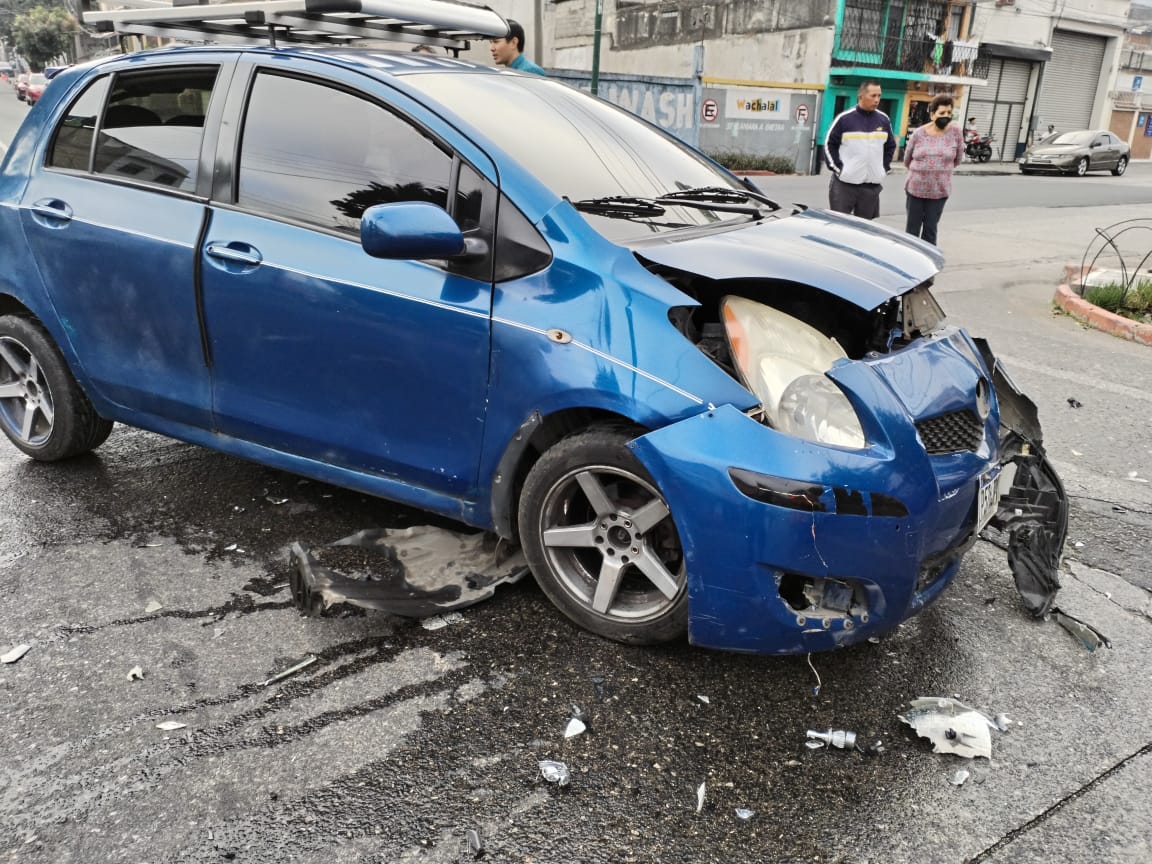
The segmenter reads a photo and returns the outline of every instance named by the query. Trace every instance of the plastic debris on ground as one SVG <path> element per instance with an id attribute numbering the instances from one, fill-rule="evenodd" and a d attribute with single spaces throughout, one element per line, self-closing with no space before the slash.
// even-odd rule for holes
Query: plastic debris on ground
<path id="1" fill-rule="evenodd" d="M 696 698 L 703 704 L 710 704 L 710 697 L 703 695 L 698 694 Z"/>
<path id="2" fill-rule="evenodd" d="M 16 646 L 0 657 L 0 663 L 9 664 L 16 663 L 30 651 L 31 646 L 26 644 L 22 644 Z"/>
<path id="3" fill-rule="evenodd" d="M 435 615 L 421 620 L 421 626 L 425 629 L 431 631 L 436 631 L 442 629 L 451 625 L 463 623 L 466 619 L 459 613 L 450 613 L 443 615 Z"/>
<path id="4" fill-rule="evenodd" d="M 156 728 L 163 731 L 175 731 L 181 729 L 186 728 L 186 724 L 175 721 L 163 721 L 163 722 L 156 724 Z"/>
<path id="5" fill-rule="evenodd" d="M 850 731 L 829 729 L 826 733 L 813 730 L 809 730 L 805 733 L 808 739 L 813 739 L 808 742 L 808 746 L 811 746 L 812 740 L 824 743 L 839 749 L 854 749 L 856 745 L 856 734 Z"/>
<path id="6" fill-rule="evenodd" d="M 735 808 L 735 816 L 742 821 L 747 821 L 755 816 L 755 811 L 745 808 Z"/>
<path id="7" fill-rule="evenodd" d="M 500 584 L 517 582 L 529 571 L 522 551 L 492 534 L 456 532 L 433 526 L 417 526 L 409 528 L 363 530 L 313 552 L 299 542 L 291 545 L 290 579 L 294 601 L 301 612 L 318 616 L 333 605 L 344 603 L 406 617 L 425 618 L 463 608 L 490 598 Z M 325 565 L 324 560 L 346 567 L 344 572 Z"/>
<path id="8" fill-rule="evenodd" d="M 1091 653 L 1101 647 L 1112 648 L 1110 640 L 1094 627 L 1058 609 L 1054 609 L 1051 616 L 1066 630 L 1078 640 Z"/>
<path id="9" fill-rule="evenodd" d="M 809 740 L 805 742 L 805 746 L 809 749 L 813 750 L 818 749 L 823 749 L 825 745 L 822 741 Z"/>
<path id="10" fill-rule="evenodd" d="M 950 784 L 957 786 L 961 786 L 967 781 L 970 776 L 970 772 L 965 769 L 958 769 L 950 779 Z"/>
<path id="11" fill-rule="evenodd" d="M 163 604 L 155 600 L 151 600 L 146 604 L 144 611 L 145 614 L 152 614 L 163 608 Z"/>
<path id="12" fill-rule="evenodd" d="M 565 730 L 564 737 L 567 739 L 577 736 L 585 732 L 587 728 L 585 723 L 581 719 L 575 718 L 570 719 Z"/>
<path id="13" fill-rule="evenodd" d="M 991 760 L 991 736 L 990 731 L 994 724 L 987 716 L 953 698 L 940 697 L 914 699 L 911 703 L 911 709 L 903 715 L 899 715 L 899 719 L 914 729 L 919 736 L 930 739 L 936 753 L 950 753 L 967 758 L 983 757 Z"/>
<path id="14" fill-rule="evenodd" d="M 540 770 L 543 777 L 547 782 L 556 784 L 561 787 L 567 786 L 570 781 L 570 773 L 568 767 L 565 763 L 551 760 L 542 760 L 538 764 Z"/>
<path id="15" fill-rule="evenodd" d="M 1067 400 L 1068 405 L 1072 408 L 1079 408 L 1083 407 L 1082 403 L 1077 400 L 1077 399 L 1069 397 Z"/>
<path id="16" fill-rule="evenodd" d="M 993 723 L 1000 732 L 1006 732 L 1012 724 L 1012 722 L 1006 714 L 1001 713 L 996 715 L 993 720 Z"/>
<path id="17" fill-rule="evenodd" d="M 310 655 L 303 660 L 262 682 L 261 686 L 268 686 L 271 684 L 284 679 L 300 671 L 317 662 L 317 657 Z"/>
<path id="18" fill-rule="evenodd" d="M 143 680 L 144 676 L 144 673 L 141 666 L 138 665 L 131 668 L 127 674 L 127 680 L 130 681 Z"/>
<path id="19" fill-rule="evenodd" d="M 696 812 L 699 813 L 702 811 L 704 805 L 706 792 L 706 783 L 702 782 L 697 789 L 696 799 L 697 798 Z"/>

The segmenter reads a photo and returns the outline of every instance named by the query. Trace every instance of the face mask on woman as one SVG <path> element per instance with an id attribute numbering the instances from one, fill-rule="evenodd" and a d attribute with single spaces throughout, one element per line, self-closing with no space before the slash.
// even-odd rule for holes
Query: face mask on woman
<path id="1" fill-rule="evenodd" d="M 936 127 L 942 130 L 946 128 L 949 124 L 952 118 L 949 116 L 941 116 L 934 119 Z"/>

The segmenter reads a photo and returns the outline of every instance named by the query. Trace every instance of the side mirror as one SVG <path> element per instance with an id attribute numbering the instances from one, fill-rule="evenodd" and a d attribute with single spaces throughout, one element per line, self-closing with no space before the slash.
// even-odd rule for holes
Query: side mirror
<path id="1" fill-rule="evenodd" d="M 1095 141 L 1089 146 L 1093 149 L 1097 148 L 1103 145 L 1098 141 Z"/>
<path id="2" fill-rule="evenodd" d="M 367 254 L 375 258 L 415 260 L 452 258 L 466 252 L 465 240 L 458 226 L 445 210 L 431 203 L 416 202 L 374 205 L 363 212 L 360 230 L 362 247 Z"/>

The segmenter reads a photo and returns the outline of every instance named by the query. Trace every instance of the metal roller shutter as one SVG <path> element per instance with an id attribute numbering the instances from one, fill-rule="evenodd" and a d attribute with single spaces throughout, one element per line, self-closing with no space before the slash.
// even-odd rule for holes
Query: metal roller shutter
<path id="1" fill-rule="evenodd" d="M 1055 30 L 1052 41 L 1053 57 L 1045 68 L 1042 92 L 1037 113 L 1043 130 L 1051 122 L 1059 132 L 1090 128 L 1092 111 L 1096 97 L 1107 41 L 1105 37 Z"/>
<path id="2" fill-rule="evenodd" d="M 1020 140 L 1032 64 L 1028 61 L 1003 58 L 996 58 L 990 65 L 986 86 L 971 88 L 967 116 L 976 118 L 977 126 L 982 134 L 991 134 L 995 139 L 993 147 L 994 159 L 1010 161 L 1016 157 L 1016 144 Z"/>

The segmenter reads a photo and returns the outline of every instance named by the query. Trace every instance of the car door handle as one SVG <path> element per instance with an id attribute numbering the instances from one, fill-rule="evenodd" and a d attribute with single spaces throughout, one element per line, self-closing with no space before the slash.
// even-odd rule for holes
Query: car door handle
<path id="1" fill-rule="evenodd" d="M 214 258 L 238 264 L 249 266 L 256 266 L 262 263 L 262 257 L 256 248 L 244 244 L 245 249 L 218 243 L 209 243 L 206 248 L 206 254 Z"/>
<path id="2" fill-rule="evenodd" d="M 33 214 L 53 221 L 70 221 L 73 217 L 73 209 L 65 202 L 58 199 L 47 198 L 38 200 L 32 204 L 30 209 Z"/>

